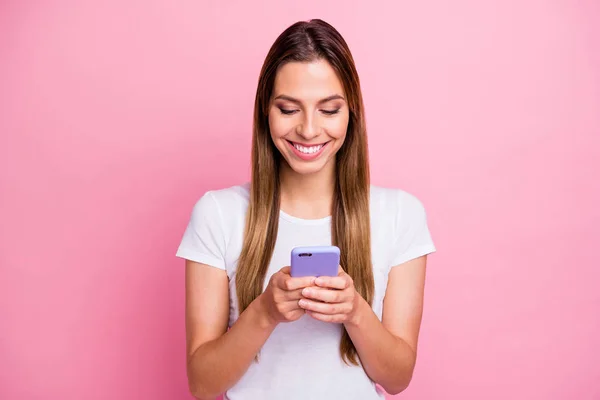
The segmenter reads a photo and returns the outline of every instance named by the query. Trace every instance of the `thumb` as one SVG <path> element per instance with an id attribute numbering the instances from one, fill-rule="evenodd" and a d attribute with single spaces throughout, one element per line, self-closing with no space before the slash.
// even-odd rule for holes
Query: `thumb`
<path id="1" fill-rule="evenodd" d="M 282 274 L 290 275 L 291 270 L 290 266 L 286 266 L 282 268 L 281 268 L 279 272 L 284 273 Z"/>

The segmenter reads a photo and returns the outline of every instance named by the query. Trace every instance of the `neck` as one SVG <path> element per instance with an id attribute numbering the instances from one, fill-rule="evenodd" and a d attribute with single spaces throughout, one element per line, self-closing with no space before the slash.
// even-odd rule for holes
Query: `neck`
<path id="1" fill-rule="evenodd" d="M 330 163 L 317 173 L 306 175 L 299 174 L 292 170 L 287 163 L 283 162 L 280 171 L 280 178 L 281 200 L 280 207 L 282 211 L 299 218 L 310 219 L 317 219 L 326 217 L 331 215 L 332 206 L 336 180 L 334 163 Z"/>

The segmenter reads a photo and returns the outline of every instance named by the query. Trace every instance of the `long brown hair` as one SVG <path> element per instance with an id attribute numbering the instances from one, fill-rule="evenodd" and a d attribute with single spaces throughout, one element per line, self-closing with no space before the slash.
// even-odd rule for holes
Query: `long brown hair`
<path id="1" fill-rule="evenodd" d="M 288 62 L 309 62 L 321 59 L 326 60 L 336 72 L 343 85 L 350 112 L 346 140 L 336 155 L 336 181 L 332 210 L 332 242 L 341 249 L 341 266 L 353 279 L 356 290 L 368 303 L 372 305 L 374 282 L 371 260 L 369 201 L 369 168 L 364 109 L 359 79 L 351 53 L 345 41 L 335 28 L 322 20 L 316 19 L 307 22 L 298 22 L 290 26 L 277 38 L 266 57 L 260 74 L 255 101 L 252 148 L 252 170 L 249 207 L 247 212 L 243 246 L 237 267 L 236 284 L 240 313 L 247 308 L 252 301 L 262 293 L 265 278 L 275 245 L 277 235 L 280 207 L 279 169 L 282 158 L 271 140 L 268 123 L 268 113 L 276 74 L 279 67 Z M 347 332 L 344 330 L 340 346 L 341 357 L 346 361 L 358 366 L 356 350 Z"/>

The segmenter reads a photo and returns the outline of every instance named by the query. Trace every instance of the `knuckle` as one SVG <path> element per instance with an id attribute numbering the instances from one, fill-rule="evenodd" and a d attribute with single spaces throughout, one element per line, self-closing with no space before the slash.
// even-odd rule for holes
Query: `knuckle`
<path id="1" fill-rule="evenodd" d="M 274 274 L 271 278 L 269 282 L 269 283 L 271 287 L 277 287 L 280 281 L 280 276 L 277 275 L 279 274 Z"/>
<path id="2" fill-rule="evenodd" d="M 284 288 L 289 291 L 290 289 L 291 291 L 293 287 L 291 279 L 286 279 L 284 282 Z"/>

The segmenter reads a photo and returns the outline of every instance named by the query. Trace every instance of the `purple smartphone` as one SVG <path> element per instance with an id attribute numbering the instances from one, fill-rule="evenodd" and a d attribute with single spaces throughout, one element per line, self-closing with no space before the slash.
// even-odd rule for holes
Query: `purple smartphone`
<path id="1" fill-rule="evenodd" d="M 293 248 L 291 252 L 291 277 L 316 276 L 337 276 L 340 260 L 340 249 L 336 246 L 304 246 Z"/>

